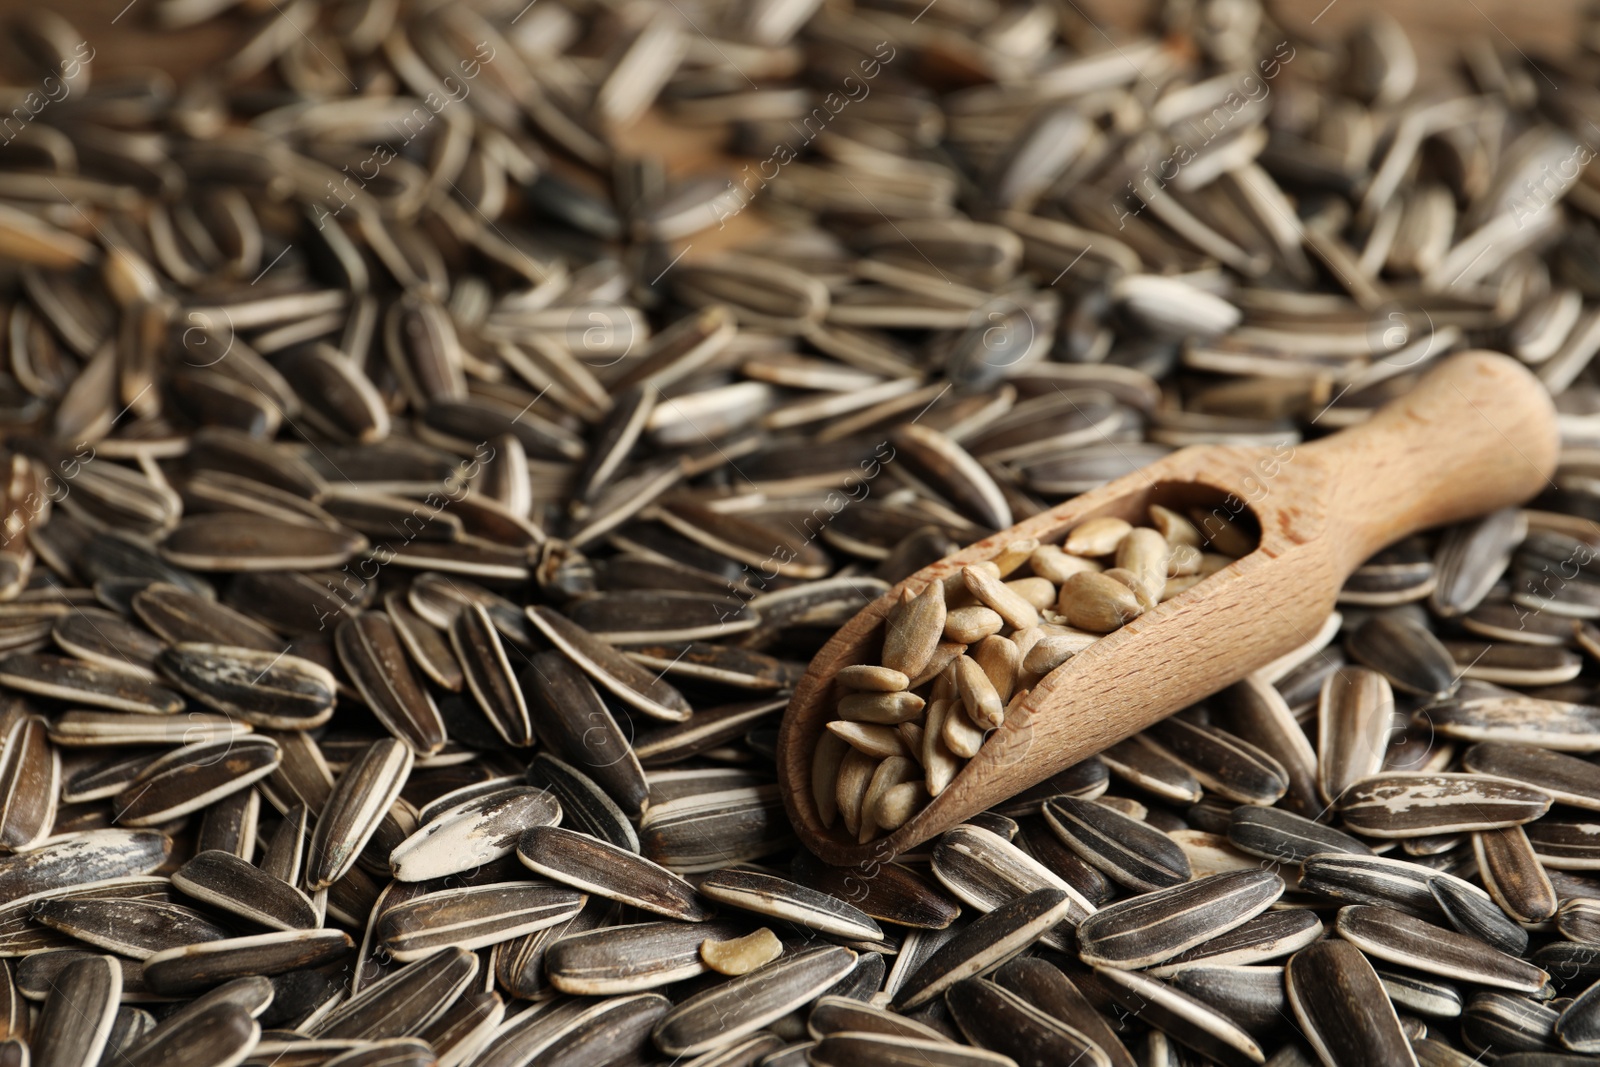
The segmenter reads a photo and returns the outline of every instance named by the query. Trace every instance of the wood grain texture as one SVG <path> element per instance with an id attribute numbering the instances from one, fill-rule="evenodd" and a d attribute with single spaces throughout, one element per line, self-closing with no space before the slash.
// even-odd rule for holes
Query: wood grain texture
<path id="1" fill-rule="evenodd" d="M 1526 501 L 1546 485 L 1559 449 L 1553 406 L 1543 387 L 1523 366 L 1500 354 L 1472 351 L 1447 358 L 1414 389 L 1360 426 L 1287 450 L 1195 446 L 980 541 L 910 577 L 848 622 L 813 659 L 784 716 L 778 743 L 780 785 L 801 841 L 824 860 L 839 865 L 879 864 L 1246 675 L 1309 640 L 1324 622 L 1346 577 L 1376 550 L 1420 530 Z M 882 642 L 883 620 L 904 586 L 917 591 L 969 564 L 987 559 L 1019 537 L 1059 543 L 1067 529 L 1088 518 L 1110 515 L 1141 523 L 1151 503 L 1212 506 L 1221 499 L 1224 517 L 1247 506 L 1263 530 L 1257 550 L 1088 648 L 1041 681 L 940 797 L 892 835 L 863 845 L 822 826 L 810 799 L 810 766 L 816 742 L 840 695 L 832 677 L 842 665 L 872 661 Z"/>

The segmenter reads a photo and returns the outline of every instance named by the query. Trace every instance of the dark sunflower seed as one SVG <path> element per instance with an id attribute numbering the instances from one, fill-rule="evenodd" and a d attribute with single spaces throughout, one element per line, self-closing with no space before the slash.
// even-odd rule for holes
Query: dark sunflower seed
<path id="1" fill-rule="evenodd" d="M 274 652 L 213 644 L 183 643 L 163 651 L 157 661 L 161 669 L 189 697 L 224 714 L 236 715 L 251 724 L 270 729 L 295 730 L 311 729 L 323 724 L 332 716 L 336 695 L 336 681 L 329 670 L 301 657 L 287 654 L 286 646 Z"/>
<path id="2" fill-rule="evenodd" d="M 232 793 L 218 801 L 205 811 L 195 843 L 195 853 L 214 849 L 240 856 L 254 855 L 258 836 L 261 799 L 259 791 L 252 788 Z"/>
<path id="3" fill-rule="evenodd" d="M 137 777 L 112 800 L 115 821 L 133 827 L 158 825 L 197 810 L 235 792 L 241 791 L 272 774 L 279 764 L 278 744 L 265 736 L 247 735 L 218 741 L 204 741 L 173 750 L 144 766 Z"/>
<path id="4" fill-rule="evenodd" d="M 899 1011 L 914 1008 L 941 994 L 958 982 L 990 970 L 1023 951 L 1046 932 L 1067 918 L 1075 904 L 1065 891 L 1047 888 L 1028 893 L 982 916 L 942 945 L 900 987 L 892 1002 Z"/>
<path id="5" fill-rule="evenodd" d="M 641 856 L 583 834 L 551 826 L 528 828 L 517 845 L 518 857 L 526 867 L 538 873 L 581 890 L 665 916 L 691 922 L 703 921 L 709 914 L 695 896 L 695 890 L 687 881 Z"/>
<path id="6" fill-rule="evenodd" d="M 1230 813 L 1227 837 L 1237 848 L 1251 855 L 1281 863 L 1300 864 L 1312 855 L 1343 852 L 1358 855 L 1373 855 L 1372 850 L 1354 837 L 1299 815 L 1276 808 L 1242 805 Z"/>
<path id="7" fill-rule="evenodd" d="M 1507 642 L 1499 643 L 1480 641 L 1448 641 L 1443 643 L 1456 663 L 1461 677 L 1503 685 L 1532 686 L 1556 685 L 1572 680 L 1581 672 L 1583 662 L 1579 654 L 1566 649 Z"/>
<path id="8" fill-rule="evenodd" d="M 349 936 L 338 929 L 282 931 L 223 939 L 159 951 L 144 961 L 144 976 L 151 988 L 164 995 L 177 996 L 194 993 L 234 979 L 253 976 L 273 976 L 315 968 L 342 958 L 355 947 Z"/>
<path id="9" fill-rule="evenodd" d="M 1461 933 L 1479 938 L 1502 952 L 1517 956 L 1525 955 L 1528 945 L 1528 932 L 1507 916 L 1492 900 L 1476 892 L 1469 891 L 1453 880 L 1436 879 L 1430 883 L 1430 889 L 1451 926 Z"/>
<path id="10" fill-rule="evenodd" d="M 678 762 L 703 753 L 744 735 L 756 723 L 775 715 L 787 706 L 787 699 L 779 698 L 703 709 L 688 720 L 643 731 L 635 737 L 632 747 L 641 764 L 654 767 Z"/>
<path id="11" fill-rule="evenodd" d="M 25 851 L 50 834 L 57 815 L 57 800 L 61 790 L 61 754 L 48 742 L 48 728 L 44 719 L 28 715 L 12 725 L 0 750 L 0 848 L 10 851 Z"/>
<path id="12" fill-rule="evenodd" d="M 528 619 L 551 643 L 564 652 L 600 686 L 640 712 L 670 722 L 682 722 L 689 718 L 691 711 L 689 704 L 678 691 L 625 657 L 611 645 L 599 639 L 565 617 L 547 608 L 534 606 L 527 609 Z"/>
<path id="13" fill-rule="evenodd" d="M 1573 941 L 1589 944 L 1600 944 L 1600 907 L 1593 899 L 1578 897 L 1563 900 L 1555 917 L 1556 928 L 1565 937 Z"/>
<path id="14" fill-rule="evenodd" d="M 1378 775 L 1352 784 L 1342 795 L 1338 806 L 1346 824 L 1361 833 L 1384 838 L 1399 838 L 1501 828 L 1533 821 L 1548 812 L 1552 801 L 1550 794 L 1500 778 L 1468 774 L 1410 775 Z"/>
<path id="15" fill-rule="evenodd" d="M 160 549 L 164 558 L 175 565 L 201 571 L 310 570 L 339 567 L 369 547 L 366 539 L 358 534 L 316 525 L 288 522 L 239 512 L 186 516 L 164 540 Z"/>
<path id="16" fill-rule="evenodd" d="M 411 770 L 414 758 L 411 749 L 398 741 L 385 739 L 373 742 L 337 780 L 324 808 L 318 817 L 310 842 L 306 873 L 306 887 L 313 892 L 326 888 L 344 876 L 354 864 L 397 798 Z"/>
<path id="17" fill-rule="evenodd" d="M 1572 638 L 1572 620 L 1553 614 L 1546 615 L 1534 612 L 1504 599 L 1491 599 L 1480 604 L 1460 619 L 1464 630 L 1487 639 L 1497 641 L 1509 641 L 1538 646 L 1558 646 L 1567 644 Z"/>
<path id="18" fill-rule="evenodd" d="M 598 428 L 596 439 L 577 484 L 577 495 L 587 501 L 592 501 L 600 488 L 619 470 L 632 450 L 651 415 L 659 394 L 656 389 L 634 386 L 620 391 L 612 400 L 613 408 Z"/>
<path id="19" fill-rule="evenodd" d="M 117 1061 L 132 1067 L 160 1067 L 171 1062 L 220 1067 L 242 1061 L 259 1040 L 261 1027 L 248 1011 L 236 1004 L 215 1003 L 199 1011 L 187 1014 L 181 1020 L 171 1019 L 145 1033 L 121 1051 Z"/>
<path id="20" fill-rule="evenodd" d="M 961 825 L 944 834 L 934 848 L 932 859 L 933 873 L 952 894 L 979 912 L 987 913 L 1038 890 L 1049 888 L 1066 894 L 1070 905 L 1066 918 L 1067 925 L 1076 925 L 1093 912 L 1093 906 L 1064 880 L 1004 837 L 975 825 Z M 1070 936 L 1062 931 L 1049 933 L 1046 940 L 1064 948 L 1071 948 Z"/>
<path id="21" fill-rule="evenodd" d="M 63 802 L 71 804 L 106 798 L 119 792 L 135 779 L 144 766 L 157 757 L 147 753 L 141 753 L 130 757 L 121 757 L 103 763 L 95 764 L 74 775 L 63 784 L 60 798 Z"/>
<path id="22" fill-rule="evenodd" d="M 459 692 L 466 683 L 460 664 L 445 637 L 434 627 L 415 612 L 400 592 L 392 592 L 385 598 L 385 608 L 397 635 L 410 653 L 415 663 L 434 683 L 451 692 Z"/>
<path id="23" fill-rule="evenodd" d="M 1041 816 L 1023 816 L 1019 822 L 1018 845 L 1075 890 L 1089 903 L 1097 906 L 1111 899 L 1115 894 L 1113 883 L 1098 870 L 1088 864 L 1064 844 Z"/>
<path id="24" fill-rule="evenodd" d="M 1043 810 L 1045 819 L 1061 839 L 1081 857 L 1116 883 L 1137 892 L 1160 889 L 1187 881 L 1192 877 L 1189 861 L 1182 848 L 1168 836 L 1144 823 L 1094 801 L 1086 801 L 1068 797 L 1059 797 L 1046 802 Z"/>
<path id="25" fill-rule="evenodd" d="M 130 715 L 120 712 L 69 711 L 59 715 L 52 721 L 49 731 L 50 740 L 58 746 L 79 747 L 96 747 L 112 745 L 149 745 L 170 746 L 241 738 L 253 732 L 250 725 L 222 715 L 190 711 L 183 716 L 167 715 Z"/>
<path id="26" fill-rule="evenodd" d="M 367 986 L 337 1007 L 312 1028 L 318 1038 L 357 1038 L 370 1041 L 419 1033 L 447 1010 L 472 982 L 479 970 L 479 957 L 461 948 L 442 948 L 431 955 L 404 966 Z"/>
<path id="27" fill-rule="evenodd" d="M 1394 721 L 1394 698 L 1388 680 L 1378 672 L 1361 667 L 1350 666 L 1336 669 L 1323 681 L 1318 698 L 1318 785 L 1322 800 L 1330 804 L 1336 802 L 1353 783 L 1382 771 Z"/>
<path id="28" fill-rule="evenodd" d="M 1211 1007 L 1264 1043 L 1283 1031 L 1288 1009 L 1285 992 L 1284 968 L 1280 966 L 1218 965 L 1205 964 L 1185 969 L 1169 979 L 1173 988 Z"/>
<path id="29" fill-rule="evenodd" d="M 151 991 L 145 982 L 140 962 L 128 958 L 102 955 L 70 947 L 59 949 L 49 947 L 32 952 L 16 963 L 16 987 L 22 995 L 33 1002 L 44 1001 L 60 988 L 65 970 L 84 959 L 110 960 L 120 974 L 124 1001 L 131 1003 L 152 1000 Z"/>
<path id="30" fill-rule="evenodd" d="M 504 1019 L 506 1005 L 499 993 L 494 992 L 467 993 L 456 1000 L 455 1004 L 420 1033 L 419 1038 L 428 1047 L 417 1052 L 422 1062 L 416 1067 L 424 1067 L 429 1058 L 439 1062 L 448 1057 L 456 1061 L 464 1060 L 474 1055 L 487 1044 Z"/>
<path id="31" fill-rule="evenodd" d="M 1082 959 L 1090 963 L 1137 968 L 1157 964 L 1246 923 L 1274 903 L 1283 892 L 1284 881 L 1272 872 L 1251 870 L 1214 875 L 1123 901 L 1100 910 L 1078 925 Z"/>
<path id="32" fill-rule="evenodd" d="M 660 519 L 669 527 L 698 544 L 750 567 L 772 567 L 786 577 L 806 579 L 825 578 L 831 572 L 832 564 L 825 552 L 813 542 L 798 538 L 789 531 L 748 520 L 736 515 L 722 514 L 690 501 L 674 501 L 662 505 Z"/>
<path id="33" fill-rule="evenodd" d="M 945 435 L 928 427 L 912 423 L 900 428 L 891 439 L 918 475 L 929 482 L 974 521 L 989 529 L 1002 529 L 1012 524 L 1012 512 L 1008 501 L 988 472 L 964 449 Z"/>
<path id="34" fill-rule="evenodd" d="M 1592 985 L 1561 1010 L 1552 1027 L 1554 1034 L 1565 1048 L 1581 1053 L 1593 1053 L 1600 1049 L 1600 992 L 1600 984 Z"/>
<path id="35" fill-rule="evenodd" d="M 1198 802 L 1203 794 L 1202 786 L 1187 766 L 1160 749 L 1140 743 L 1137 739 L 1127 739 L 1099 753 L 1099 759 L 1119 778 L 1169 801 L 1182 804 Z"/>
<path id="36" fill-rule="evenodd" d="M 791 872 L 795 881 L 849 902 L 876 920 L 917 929 L 945 929 L 955 920 L 961 909 L 939 886 L 908 867 L 897 863 L 874 865 L 868 878 L 864 870 L 834 867 L 823 864 L 805 851 L 796 856 Z"/>
<path id="37" fill-rule="evenodd" d="M 556 1042 L 577 1024 L 592 1002 L 577 1000 L 568 1000 L 553 1005 L 542 1011 L 526 1011 L 503 1023 L 490 1037 L 473 1062 L 484 1067 L 507 1067 L 534 1062 L 536 1057 L 553 1048 Z"/>
<path id="38" fill-rule="evenodd" d="M 541 751 L 530 764 L 526 775 L 529 784 L 547 791 L 558 801 L 563 820 L 571 827 L 630 852 L 639 852 L 641 848 L 639 836 L 632 823 L 621 809 L 597 783 L 577 769 Z"/>
<path id="39" fill-rule="evenodd" d="M 1551 795 L 1557 803 L 1600 811 L 1600 768 L 1585 760 L 1529 745 L 1500 742 L 1486 742 L 1470 747 L 1463 756 L 1463 767 L 1475 773 L 1494 776 L 1524 783 Z"/>
<path id="40" fill-rule="evenodd" d="M 1514 991 L 1536 992 L 1549 980 L 1549 975 L 1535 966 L 1495 950 L 1478 938 L 1460 934 L 1389 908 L 1353 904 L 1340 910 L 1336 926 L 1339 935 L 1371 956 L 1431 974 Z"/>
<path id="41" fill-rule="evenodd" d="M 280 764 L 278 772 L 262 782 L 262 791 L 279 810 L 286 813 L 296 805 L 302 805 L 314 812 L 323 811 L 334 785 L 334 774 L 318 742 L 306 731 L 279 732 L 275 737 L 280 747 Z"/>
<path id="42" fill-rule="evenodd" d="M 192 909 L 180 905 L 150 900 L 79 899 L 43 900 L 33 909 L 37 920 L 72 937 L 108 951 L 142 960 L 169 949 L 219 940 L 227 936 L 227 932 Z"/>
<path id="43" fill-rule="evenodd" d="M 199 852 L 172 875 L 173 885 L 192 898 L 271 929 L 284 930 L 312 929 L 319 925 L 317 910 L 300 890 L 233 854 L 214 850 Z"/>
<path id="44" fill-rule="evenodd" d="M 594 1063 L 638 1061 L 648 1055 L 652 1033 L 670 1009 L 672 1003 L 659 994 L 645 993 L 606 999 L 596 1003 L 580 1002 L 581 1012 L 555 1035 L 548 1046 L 529 1062 L 544 1067 L 579 1067 Z"/>
<path id="45" fill-rule="evenodd" d="M 562 806 L 548 790 L 525 787 L 511 787 L 463 800 L 436 813 L 390 853 L 389 862 L 395 877 L 404 882 L 420 882 L 472 870 L 512 853 L 524 830 L 535 825 L 555 825 L 562 820 Z"/>
<path id="46" fill-rule="evenodd" d="M 811 888 L 771 875 L 755 871 L 725 870 L 713 873 L 699 882 L 698 892 L 711 901 L 818 930 L 836 937 L 864 941 L 880 940 L 883 936 L 883 928 L 854 906 Z"/>
<path id="47" fill-rule="evenodd" d="M 842 947 L 826 947 L 806 950 L 786 956 L 757 969 L 692 996 L 675 1005 L 655 1027 L 653 1038 L 658 1049 L 670 1056 L 694 1056 L 752 1033 L 810 1002 L 851 971 L 856 962 L 856 953 Z"/>
<path id="48" fill-rule="evenodd" d="M 1169 718 L 1147 729 L 1140 737 L 1156 744 L 1185 765 L 1207 789 L 1238 803 L 1273 804 L 1287 792 L 1289 781 L 1287 773 L 1276 759 L 1245 741 L 1217 728 L 1199 725 L 1178 718 Z"/>
<path id="49" fill-rule="evenodd" d="M 420 754 L 436 753 L 445 743 L 445 728 L 436 705 L 409 660 L 392 621 L 383 612 L 368 612 L 339 624 L 334 639 L 342 665 L 369 708 L 391 732 Z"/>
<path id="50" fill-rule="evenodd" d="M 1454 659 L 1433 634 L 1407 617 L 1394 613 L 1375 614 L 1346 641 L 1346 649 L 1352 657 L 1385 675 L 1393 685 L 1407 692 L 1431 698 L 1446 698 L 1454 692 L 1458 683 Z"/>
<path id="51" fill-rule="evenodd" d="M 999 983 L 1037 1008 L 1085 1035 L 1103 1053 L 1111 1067 L 1135 1067 L 1135 1061 L 1105 1015 L 1101 1014 L 1080 989 L 1062 970 L 1040 959 L 1024 957 L 1008 962 L 994 974 Z"/>
<path id="52" fill-rule="evenodd" d="M 310 835 L 310 816 L 308 808 L 303 804 L 296 804 L 284 812 L 282 820 L 267 842 L 260 858 L 259 866 L 263 872 L 287 884 L 300 885 L 306 848 Z"/>
<path id="53" fill-rule="evenodd" d="M 1527 997 L 1490 991 L 1475 993 L 1468 1002 L 1463 1017 L 1461 1030 L 1464 1043 L 1482 1049 L 1491 1048 L 1508 1052 L 1564 1052 L 1565 1034 L 1559 1041 L 1557 1028 L 1567 1013 Z"/>
<path id="54" fill-rule="evenodd" d="M 1158 980 L 1134 972 L 1098 966 L 1095 972 L 1113 1001 L 1123 1009 L 1185 1046 L 1208 1058 L 1230 1065 L 1260 1064 L 1265 1062 L 1265 1055 L 1255 1040 L 1234 1022 L 1205 1003 Z"/>
<path id="55" fill-rule="evenodd" d="M 862 1067 L 868 1063 L 886 1067 L 913 1067 L 918 1064 L 933 1067 L 1006 1067 L 1016 1061 L 1003 1054 L 942 1041 L 866 1033 L 846 1033 L 826 1035 L 805 1053 L 805 1062 L 822 1067 Z"/>
<path id="56" fill-rule="evenodd" d="M 1415 1064 L 1416 1058 L 1376 972 L 1357 947 L 1332 939 L 1309 946 L 1291 958 L 1286 969 L 1287 997 L 1303 1032 L 1325 1065 L 1332 1067 L 1356 1067 L 1369 1064 Z"/>
<path id="57" fill-rule="evenodd" d="M 31 894 L 115 878 L 151 873 L 166 861 L 173 843 L 166 835 L 150 830 L 93 830 L 45 843 L 30 852 L 0 857 L 0 898 L 11 900 Z"/>
<path id="58" fill-rule="evenodd" d="M 527 748 L 534 739 L 526 701 L 499 634 L 484 607 L 478 604 L 470 604 L 461 609 L 450 628 L 450 639 L 468 687 L 492 725 L 508 745 Z"/>
<path id="59" fill-rule="evenodd" d="M 793 688 L 803 671 L 800 665 L 750 650 L 700 642 L 675 642 L 634 646 L 627 651 L 629 658 L 653 671 L 760 692 L 785 691 Z"/>
<path id="60" fill-rule="evenodd" d="M 1321 938 L 1324 931 L 1323 923 L 1314 913 L 1304 908 L 1265 912 L 1228 932 L 1209 939 L 1169 958 L 1162 964 L 1147 970 L 1154 977 L 1169 977 L 1193 966 L 1248 966 L 1286 956 Z"/>
<path id="61" fill-rule="evenodd" d="M 979 1047 L 1008 1056 L 1021 1067 L 1045 1067 L 1052 1064 L 1107 1061 L 1104 1054 L 1087 1035 L 1036 1007 L 999 984 L 983 979 L 968 979 L 950 987 L 945 997 L 951 1016 L 968 1040 Z"/>
<path id="62" fill-rule="evenodd" d="M 511 995 L 527 999 L 553 988 L 545 964 L 547 949 L 560 941 L 606 925 L 617 918 L 617 906 L 601 898 L 591 897 L 579 913 L 563 922 L 495 945 L 491 953 L 491 962 L 497 981 Z"/>
<path id="63" fill-rule="evenodd" d="M 780 849 L 793 838 L 776 786 L 762 786 L 688 796 L 648 808 L 638 828 L 642 854 L 665 867 L 684 873 L 712 870 L 761 857 Z"/>
<path id="64" fill-rule="evenodd" d="M 20 691 L 94 707 L 147 714 L 172 714 L 184 708 L 183 696 L 171 689 L 127 671 L 42 653 L 14 653 L 0 660 L 0 683 Z"/>
<path id="65" fill-rule="evenodd" d="M 589 677 L 560 652 L 549 651 L 536 654 L 522 674 L 522 683 L 538 710 L 537 725 L 542 741 L 598 782 L 628 815 L 637 816 L 642 812 L 648 791 L 642 767 L 615 717 L 597 692 Z"/>
<path id="66" fill-rule="evenodd" d="M 1600 869 L 1600 826 L 1588 821 L 1572 821 L 1547 817 L 1526 825 L 1524 829 L 1535 854 L 1548 871 L 1581 870 Z"/>
<path id="67" fill-rule="evenodd" d="M 1558 904 L 1557 895 L 1524 830 L 1520 826 L 1506 829 L 1480 832 L 1473 835 L 1473 845 L 1482 882 L 1496 903 L 1516 921 L 1527 924 L 1543 922 L 1554 914 Z"/>
<path id="68" fill-rule="evenodd" d="M 858 1000 L 836 995 L 824 995 L 814 1004 L 806 1020 L 807 1030 L 812 1037 L 819 1040 L 831 1033 L 843 1032 L 874 1033 L 937 1041 L 945 1040 L 945 1035 L 938 1030 L 883 1008 L 876 1007 Z"/>
<path id="69" fill-rule="evenodd" d="M 339 571 L 273 571 L 247 572 L 236 575 L 227 587 L 224 600 L 232 608 L 278 632 L 295 635 L 321 634 L 327 627 L 364 608 L 375 592 L 374 588 L 346 569 Z"/>
<path id="70" fill-rule="evenodd" d="M 532 883 L 497 883 L 429 892 L 385 910 L 376 922 L 376 937 L 393 959 L 406 963 L 425 957 L 436 949 L 451 947 L 476 949 L 562 923 L 575 916 L 587 900 L 583 894 L 563 887 Z"/>
<path id="71" fill-rule="evenodd" d="M 1386 856 L 1363 856 L 1347 854 L 1318 854 L 1307 858 L 1302 867 L 1301 888 L 1343 902 L 1374 904 L 1392 907 L 1429 920 L 1444 918 L 1431 892 L 1430 883 L 1437 878 L 1451 878 L 1455 876 L 1418 863 Z"/>
<path id="72" fill-rule="evenodd" d="M 60 886 L 14 897 L 9 904 L 0 907 L 0 948 L 8 955 L 35 953 L 47 948 L 64 947 L 71 944 L 67 939 L 45 931 L 31 921 L 33 907 L 42 901 L 72 899 L 120 899 L 169 901 L 170 897 L 165 879 L 139 876 L 122 876 L 109 878 L 78 885 Z"/>
<path id="73" fill-rule="evenodd" d="M 1430 1018 L 1458 1018 L 1462 1011 L 1462 996 L 1455 986 L 1412 972 L 1389 968 L 1376 968 L 1385 990 L 1396 1007 Z"/>
<path id="74" fill-rule="evenodd" d="M 598 639 L 617 645 L 647 644 L 659 641 L 689 641 L 717 639 L 752 630 L 761 623 L 761 615 L 738 597 L 649 591 L 592 594 L 573 605 L 568 611 L 572 621 Z"/>
<path id="75" fill-rule="evenodd" d="M 1454 528 L 1441 539 L 1435 558 L 1437 582 L 1429 602 L 1438 614 L 1448 617 L 1464 615 L 1477 607 L 1510 564 L 1513 551 L 1525 535 L 1527 522 L 1519 510 L 1507 508 Z"/>
<path id="76" fill-rule="evenodd" d="M 81 1067 L 98 1062 L 110 1036 L 123 987 L 121 970 L 109 956 L 85 956 L 72 961 L 51 984 L 52 992 L 46 999 L 30 1038 L 31 1062 L 46 1067 Z"/>
<path id="77" fill-rule="evenodd" d="M 1222 721 L 1236 736 L 1253 738 L 1253 743 L 1284 766 L 1290 785 L 1284 802 L 1290 810 L 1309 817 L 1317 815 L 1324 806 L 1318 795 L 1318 756 L 1286 697 L 1258 671 L 1222 693 L 1224 717 Z"/>
<path id="78" fill-rule="evenodd" d="M 145 674 L 155 680 L 151 670 L 163 646 L 163 642 L 132 622 L 112 612 L 91 608 L 81 608 L 57 619 L 52 629 L 52 638 L 59 647 L 78 659 L 116 669 Z"/>
<path id="79" fill-rule="evenodd" d="M 703 974 L 708 970 L 700 955 L 700 946 L 706 941 L 738 936 L 747 928 L 726 919 L 697 924 L 658 922 L 606 927 L 575 933 L 550 944 L 544 955 L 544 968 L 549 981 L 556 989 L 566 993 L 587 996 L 614 995 L 656 988 Z"/>

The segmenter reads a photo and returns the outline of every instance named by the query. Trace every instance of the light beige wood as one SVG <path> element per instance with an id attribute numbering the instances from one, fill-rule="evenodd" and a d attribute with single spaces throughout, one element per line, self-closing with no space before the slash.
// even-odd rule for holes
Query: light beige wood
<path id="1" fill-rule="evenodd" d="M 788 811 L 803 843 L 828 863 L 870 868 L 1212 693 L 1309 640 L 1323 623 L 1347 575 L 1377 550 L 1417 531 L 1527 501 L 1549 482 L 1559 447 L 1554 409 L 1544 387 L 1518 362 L 1493 352 L 1469 352 L 1444 359 L 1412 392 L 1385 407 L 1360 426 L 1290 449 L 1191 447 L 979 542 L 916 573 L 851 619 L 815 657 L 788 705 L 778 741 L 780 783 Z M 1221 515 L 1247 507 L 1259 521 L 1262 537 L 1257 550 L 1078 654 L 1040 682 L 939 798 L 892 835 L 863 845 L 822 826 L 811 801 L 810 770 L 815 744 L 839 697 L 832 676 L 846 664 L 877 661 L 885 615 L 904 586 L 916 591 L 970 563 L 992 558 L 1008 541 L 1029 537 L 1059 543 L 1069 528 L 1093 516 L 1114 515 L 1142 523 L 1151 503 L 1212 506 L 1222 496 Z"/>

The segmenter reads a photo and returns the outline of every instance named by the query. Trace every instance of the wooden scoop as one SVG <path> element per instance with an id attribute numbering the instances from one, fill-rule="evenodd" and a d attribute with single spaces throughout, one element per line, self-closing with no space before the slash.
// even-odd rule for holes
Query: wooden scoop
<path id="1" fill-rule="evenodd" d="M 845 866 L 883 862 L 1230 684 L 1309 641 L 1323 625 L 1347 576 L 1377 550 L 1421 530 L 1525 502 L 1546 486 L 1556 464 L 1559 444 L 1554 407 L 1542 383 L 1507 356 L 1478 351 L 1448 357 L 1410 391 L 1358 426 L 1293 448 L 1191 447 L 984 539 L 912 575 L 857 614 L 821 649 L 796 687 L 782 723 L 778 744 L 779 777 L 786 807 L 802 843 L 826 862 Z M 893 834 L 859 845 L 841 826 L 823 827 L 812 799 L 811 768 L 816 744 L 841 695 L 833 676 L 845 665 L 879 662 L 886 615 L 905 587 L 915 592 L 1026 537 L 1059 544 L 1070 528 L 1092 517 L 1115 516 L 1142 525 L 1153 502 L 1180 509 L 1199 504 L 1227 519 L 1251 513 L 1262 531 L 1257 549 L 1079 653 L 1036 684 L 941 794 Z"/>

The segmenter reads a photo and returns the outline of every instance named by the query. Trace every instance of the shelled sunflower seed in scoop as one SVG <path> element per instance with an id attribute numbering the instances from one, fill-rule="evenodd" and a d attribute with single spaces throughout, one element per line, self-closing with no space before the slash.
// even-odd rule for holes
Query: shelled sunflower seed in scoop
<path id="1" fill-rule="evenodd" d="M 0 1062 L 60 1065 L 511 1067 L 685 1063 L 698 1067 L 1564 1063 L 1600 1052 L 1600 703 L 1595 694 L 1600 641 L 1600 186 L 1592 156 L 1595 23 L 1574 23 L 1569 57 L 1478 37 L 1453 64 L 1424 62 L 1388 17 L 1340 30 L 1247 0 L 1165 3 L 1135 32 L 1104 30 L 1072 5 L 994 2 L 420 4 L 147 0 L 119 17 L 239 42 L 200 78 L 106 69 L 114 25 L 72 25 L 46 5 L 6 22 L 0 176 Z M 1556 398 L 1563 455 L 1552 484 L 1534 503 L 1412 538 L 1367 560 L 1295 654 L 903 855 L 866 868 L 829 868 L 796 847 L 775 782 L 776 724 L 808 660 L 861 608 L 949 553 L 1192 443 L 1267 446 L 1274 464 L 1404 392 L 1442 355 L 1466 346 L 1500 348 L 1529 365 Z M 1049 544 L 1015 544 L 900 603 L 873 661 L 847 667 L 817 761 L 816 805 L 839 831 L 872 841 L 952 784 L 1028 691 L 1140 615 L 1168 610 L 1255 545 L 1249 500 L 1201 507 L 1153 489 L 1146 513 L 1088 520 Z M 636 137 L 661 119 L 743 158 L 661 165 Z"/>
<path id="2" fill-rule="evenodd" d="M 920 590 L 903 589 L 884 626 L 880 663 L 844 666 L 837 674 L 837 715 L 819 741 L 813 764 L 813 798 L 827 827 L 839 823 L 862 843 L 897 829 L 949 786 L 989 733 L 1004 726 L 1007 706 L 1022 699 L 1045 677 L 1099 640 L 1218 571 L 1253 545 L 1248 519 L 1201 507 L 1190 508 L 1192 518 L 1157 504 L 1149 508 L 1150 526 L 1137 526 L 1114 516 L 1090 518 L 1067 532 L 1061 544 L 1042 544 L 1032 539 L 1007 543 L 994 559 L 966 566 L 943 581 L 931 581 Z"/>

